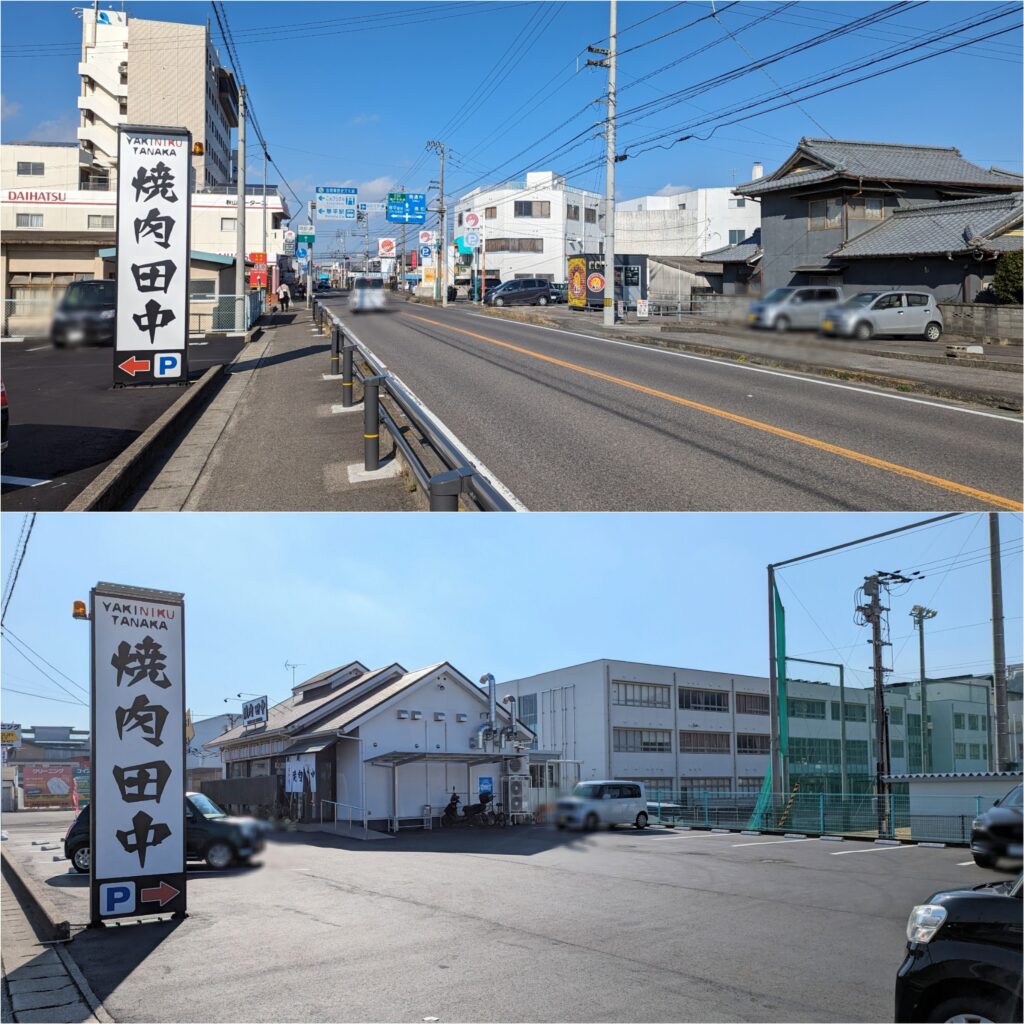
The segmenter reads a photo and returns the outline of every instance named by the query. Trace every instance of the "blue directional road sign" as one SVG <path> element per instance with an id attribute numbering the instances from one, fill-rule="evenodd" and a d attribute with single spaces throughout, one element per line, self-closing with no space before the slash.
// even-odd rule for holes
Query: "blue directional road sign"
<path id="1" fill-rule="evenodd" d="M 358 189 L 349 187 L 316 186 L 316 212 L 318 219 L 327 220 L 355 219 L 355 208 L 357 203 Z"/>
<path id="2" fill-rule="evenodd" d="M 388 222 L 421 224 L 426 222 L 426 195 L 422 193 L 388 193 L 386 218 Z"/>

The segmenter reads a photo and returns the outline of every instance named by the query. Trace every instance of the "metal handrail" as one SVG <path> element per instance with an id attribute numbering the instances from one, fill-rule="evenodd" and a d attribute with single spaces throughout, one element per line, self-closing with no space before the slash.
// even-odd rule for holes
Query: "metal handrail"
<path id="1" fill-rule="evenodd" d="M 368 828 L 369 811 L 359 806 L 337 801 L 320 800 L 320 825 L 324 827 L 324 805 L 329 805 L 333 807 L 334 828 L 337 832 L 339 807 L 348 808 L 348 827 L 350 831 L 353 827 L 353 811 L 359 812 L 358 817 L 361 821 L 362 828 L 365 834 Z"/>
<path id="2" fill-rule="evenodd" d="M 468 470 L 464 488 L 484 511 L 517 511 L 516 507 L 473 465 L 468 456 L 429 414 L 411 390 L 393 374 L 383 362 L 327 307 L 320 303 L 321 309 L 333 325 L 337 326 L 357 349 L 375 376 L 383 378 L 382 384 L 403 413 L 433 449 L 449 470 Z M 385 409 L 381 406 L 381 415 L 385 425 L 408 461 L 421 485 L 427 486 L 431 477 Z"/>

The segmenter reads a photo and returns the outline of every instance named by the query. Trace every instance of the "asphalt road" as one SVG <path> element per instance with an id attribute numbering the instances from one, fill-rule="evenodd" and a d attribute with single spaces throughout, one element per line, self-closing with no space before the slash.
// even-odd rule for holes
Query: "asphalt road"
<path id="1" fill-rule="evenodd" d="M 905 510 L 1021 508 L 1021 419 L 1013 415 L 790 373 L 742 365 L 482 316 L 469 311 L 395 302 L 387 314 L 354 316 L 340 300 L 327 300 L 343 320 L 528 508 L 542 510 Z"/>
<path id="2" fill-rule="evenodd" d="M 86 485 L 184 393 L 176 386 L 112 389 L 112 350 L 101 346 L 59 350 L 41 341 L 3 342 L 3 376 L 10 404 L 9 446 L 2 459 L 2 492 L 5 511 L 63 510 Z M 242 346 L 240 341 L 219 339 L 189 345 L 190 379 L 197 379 L 210 365 L 230 361 Z"/>
<path id="3" fill-rule="evenodd" d="M 512 829 L 412 832 L 366 844 L 312 833 L 286 835 L 269 846 L 257 867 L 189 873 L 189 919 L 78 933 L 69 951 L 112 1016 L 119 1021 L 474 1021 L 883 1021 L 892 1019 L 894 974 L 903 959 L 907 913 L 934 892 L 1006 877 L 976 868 L 964 848 L 936 849 L 653 829 L 575 835 L 524 826 Z M 87 882 L 29 841 L 47 830 L 22 831 L 24 815 L 8 815 L 11 847 L 78 923 L 86 919 Z M 47 832 L 62 836 L 67 814 Z"/>

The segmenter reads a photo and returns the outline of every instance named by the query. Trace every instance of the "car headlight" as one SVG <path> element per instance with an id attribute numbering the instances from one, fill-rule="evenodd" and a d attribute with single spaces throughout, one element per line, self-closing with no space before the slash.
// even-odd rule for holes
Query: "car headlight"
<path id="1" fill-rule="evenodd" d="M 982 827 L 982 823 L 980 818 L 974 818 L 971 826 L 972 830 L 977 830 Z"/>
<path id="2" fill-rule="evenodd" d="M 907 938 L 910 943 L 929 943 L 947 918 L 947 910 L 940 905 L 926 904 L 914 907 L 909 917 L 907 927 Z"/>
<path id="3" fill-rule="evenodd" d="M 113 309 L 99 311 L 99 319 L 113 319 L 115 315 L 115 310 Z"/>

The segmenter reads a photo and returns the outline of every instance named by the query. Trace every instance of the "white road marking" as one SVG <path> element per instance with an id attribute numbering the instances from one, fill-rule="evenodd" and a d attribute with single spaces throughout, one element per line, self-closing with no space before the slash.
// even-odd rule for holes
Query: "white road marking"
<path id="1" fill-rule="evenodd" d="M 0 339 L 0 343 L 9 344 L 16 344 L 23 343 L 26 339 L 22 337 L 5 337 Z"/>
<path id="2" fill-rule="evenodd" d="M 654 836 L 648 841 L 661 841 L 673 838 L 720 838 L 733 836 L 735 833 L 729 832 L 721 833 L 692 831 L 687 833 L 674 832 L 661 836 Z"/>
<path id="3" fill-rule="evenodd" d="M 30 348 L 25 351 L 29 352 L 34 352 L 46 349 L 51 347 L 48 345 L 43 345 L 41 346 L 37 346 Z"/>
<path id="4" fill-rule="evenodd" d="M 977 866 L 973 860 L 962 862 L 958 862 L 956 866 Z"/>
<path id="5" fill-rule="evenodd" d="M 832 856 L 838 856 L 851 854 L 872 852 L 875 853 L 914 848 L 914 845 L 901 845 L 894 846 L 873 846 L 867 849 L 836 851 L 831 853 Z"/>
<path id="6" fill-rule="evenodd" d="M 804 842 L 813 841 L 819 841 L 816 836 L 796 839 L 781 839 L 731 844 L 735 847 L 769 845 L 784 843 Z"/>
<path id="7" fill-rule="evenodd" d="M 824 380 L 795 373 L 730 362 L 726 360 L 697 355 L 692 353 L 663 349 L 647 345 L 589 335 L 557 328 L 516 321 L 502 321 L 528 327 L 653 353 L 728 367 L 737 370 L 764 374 L 801 382 L 840 389 L 885 399 L 907 402 L 938 409 L 1000 420 L 1016 424 L 1020 424 L 1020 419 L 1009 415 L 950 405 L 904 395 L 873 391 L 868 388 Z M 486 319 L 492 322 L 497 318 L 466 311 L 465 315 Z"/>
<path id="8" fill-rule="evenodd" d="M 35 487 L 52 482 L 46 479 L 38 479 L 4 475 L 0 477 L 0 483 L 14 486 Z"/>

